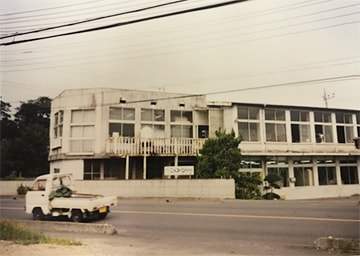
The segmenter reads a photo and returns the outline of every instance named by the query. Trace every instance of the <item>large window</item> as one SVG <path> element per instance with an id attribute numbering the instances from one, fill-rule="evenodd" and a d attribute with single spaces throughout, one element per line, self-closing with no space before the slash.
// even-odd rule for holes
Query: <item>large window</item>
<path id="1" fill-rule="evenodd" d="M 356 160 L 355 158 L 351 159 L 346 159 L 340 160 L 340 168 L 342 184 L 359 184 L 359 180 L 357 167 Z"/>
<path id="2" fill-rule="evenodd" d="M 318 160 L 317 162 L 318 168 L 318 177 L 319 185 L 333 185 L 337 184 L 336 173 L 335 163 L 333 159 L 329 158 L 329 159 Z"/>
<path id="3" fill-rule="evenodd" d="M 353 127 L 352 114 L 349 113 L 339 112 L 337 113 L 336 114 L 336 126 L 338 143 L 353 143 L 354 134 L 353 133 Z"/>
<path id="4" fill-rule="evenodd" d="M 238 115 L 238 131 L 243 141 L 253 142 L 261 140 L 260 139 L 259 133 L 260 135 L 259 126 L 260 128 L 259 121 L 259 109 L 257 108 L 237 107 Z"/>
<path id="5" fill-rule="evenodd" d="M 275 158 L 277 159 L 273 159 L 267 160 L 266 164 L 267 166 L 267 174 L 275 174 L 281 177 L 282 178 L 281 183 L 282 186 L 287 187 L 289 186 L 289 173 L 287 160 L 284 158 Z"/>
<path id="6" fill-rule="evenodd" d="M 60 112 L 56 112 L 54 116 L 54 138 L 62 137 L 63 135 L 63 111 L 58 111 Z"/>
<path id="7" fill-rule="evenodd" d="M 290 112 L 291 114 L 291 124 L 292 142 L 295 143 L 306 143 L 311 141 L 310 134 L 310 133 L 309 112 L 300 111 L 296 111 L 294 110 Z"/>
<path id="8" fill-rule="evenodd" d="M 142 109 L 141 112 L 141 137 L 150 138 L 161 138 L 165 137 L 165 112 L 164 110 L 156 109 Z"/>
<path id="9" fill-rule="evenodd" d="M 285 114 L 285 110 L 265 109 L 265 115 L 266 137 L 266 141 L 269 142 L 286 142 L 286 131 Z"/>
<path id="10" fill-rule="evenodd" d="M 131 108 L 124 108 L 110 107 L 109 120 L 109 136 L 112 136 L 117 133 L 118 135 L 126 137 L 134 137 L 135 135 L 135 109 Z"/>
<path id="11" fill-rule="evenodd" d="M 315 130 L 316 142 L 319 143 L 332 143 L 333 141 L 332 122 L 331 118 L 331 114 L 332 113 L 328 112 L 315 111 L 314 114 L 315 126 Z"/>
<path id="12" fill-rule="evenodd" d="M 192 111 L 182 111 L 172 110 L 171 113 L 171 137 L 176 138 L 192 138 L 193 136 L 193 115 Z"/>
<path id="13" fill-rule="evenodd" d="M 100 179 L 101 167 L 101 161 L 99 160 L 84 160 L 84 180 L 96 180 Z"/>
<path id="14" fill-rule="evenodd" d="M 312 186 L 314 185 L 314 181 L 313 168 L 311 159 L 307 159 L 306 158 L 302 159 L 298 159 L 294 160 L 294 168 L 295 182 L 295 186 Z"/>
<path id="15" fill-rule="evenodd" d="M 93 147 L 95 135 L 95 111 L 92 109 L 85 110 L 73 110 L 71 113 L 70 139 L 70 152 L 75 153 L 90 153 L 94 151 Z"/>

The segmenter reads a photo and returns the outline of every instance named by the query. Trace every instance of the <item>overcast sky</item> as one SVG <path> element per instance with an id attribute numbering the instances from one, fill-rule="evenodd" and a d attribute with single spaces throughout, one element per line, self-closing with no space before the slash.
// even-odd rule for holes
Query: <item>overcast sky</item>
<path id="1" fill-rule="evenodd" d="M 85 33 L 4 46 L 0 46 L 1 56 L 1 99 L 14 105 L 41 96 L 55 97 L 65 89 L 99 87 L 120 88 L 208 95 L 208 100 L 325 107 L 324 94 L 326 90 L 329 108 L 360 109 L 360 0 L 253 0 L 222 7 L 152 20 Z M 15 42 L 26 39 L 33 39 L 154 16 L 227 1 L 190 0 L 168 6 L 66 27 L 14 37 L 14 33 L 21 33 L 124 12 L 157 5 L 172 1 L 116 0 L 63 0 L 59 1 L 39 0 L 0 0 L 1 5 L 0 22 L 0 35 L 12 37 L 1 39 L 0 43 Z"/>

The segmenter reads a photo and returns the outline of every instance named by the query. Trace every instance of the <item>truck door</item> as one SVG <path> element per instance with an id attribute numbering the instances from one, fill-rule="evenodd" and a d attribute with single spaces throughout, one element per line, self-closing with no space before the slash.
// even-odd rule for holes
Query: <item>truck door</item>
<path id="1" fill-rule="evenodd" d="M 50 213 L 49 208 L 49 197 L 47 192 L 46 194 L 46 188 L 47 180 L 45 179 L 39 179 L 37 180 L 36 180 L 31 188 L 31 191 L 28 192 L 26 198 L 27 212 L 31 213 L 32 209 L 36 207 L 41 207 L 42 210 L 45 215 Z"/>

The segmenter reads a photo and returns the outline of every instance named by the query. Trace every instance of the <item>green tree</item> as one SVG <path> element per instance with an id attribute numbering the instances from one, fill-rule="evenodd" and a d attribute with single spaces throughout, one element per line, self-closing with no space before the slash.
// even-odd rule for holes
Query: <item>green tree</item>
<path id="1" fill-rule="evenodd" d="M 239 171 L 241 166 L 241 153 L 239 149 L 239 144 L 241 143 L 241 139 L 235 136 L 234 131 L 227 133 L 221 129 L 215 132 L 216 138 L 209 138 L 205 143 L 203 147 L 200 151 L 198 158 L 196 178 L 233 178 L 235 181 L 235 193 L 237 198 L 246 199 L 258 198 L 261 195 L 258 186 L 261 182 L 258 176 L 246 173 L 242 173 Z"/>
<path id="2" fill-rule="evenodd" d="M 1 139 L 1 177 L 6 177 L 11 174 L 15 176 L 33 177 L 48 172 L 49 165 L 48 160 L 48 154 L 50 110 L 51 100 L 46 97 L 40 97 L 37 99 L 26 102 L 22 102 L 14 116 L 15 117 L 13 122 L 16 132 L 16 136 L 4 138 Z M 9 115 L 5 115 L 8 111 L 3 114 L 3 108 L 0 116 L 9 119 Z"/>
<path id="3" fill-rule="evenodd" d="M 16 124 L 13 119 L 12 121 L 11 109 L 11 105 L 12 104 L 1 101 L 1 111 L 0 116 L 1 126 L 0 131 L 1 139 L 11 139 L 16 137 L 17 135 L 17 128 Z"/>

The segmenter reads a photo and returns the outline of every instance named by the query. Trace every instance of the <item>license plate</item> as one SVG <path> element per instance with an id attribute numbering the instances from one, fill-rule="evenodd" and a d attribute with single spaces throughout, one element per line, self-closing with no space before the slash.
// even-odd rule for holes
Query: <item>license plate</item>
<path id="1" fill-rule="evenodd" d="M 107 212 L 107 207 L 103 207 L 99 208 L 99 213 L 103 213 Z"/>

